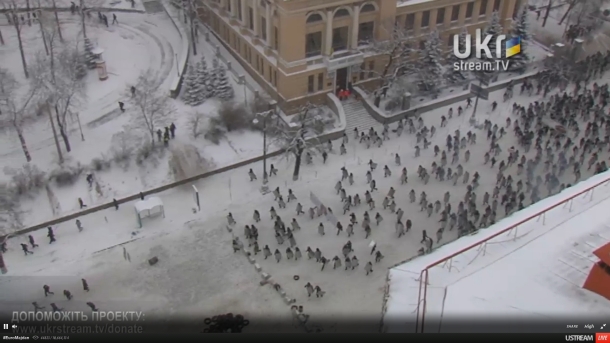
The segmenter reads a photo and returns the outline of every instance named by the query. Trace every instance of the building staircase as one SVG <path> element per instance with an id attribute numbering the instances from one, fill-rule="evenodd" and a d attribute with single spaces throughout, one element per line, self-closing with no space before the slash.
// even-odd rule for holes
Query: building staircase
<path id="1" fill-rule="evenodd" d="M 343 107 L 346 118 L 346 133 L 350 134 L 356 127 L 360 131 L 367 130 L 372 127 L 377 127 L 382 125 L 372 117 L 364 107 L 360 100 L 350 99 L 342 102 Z"/>

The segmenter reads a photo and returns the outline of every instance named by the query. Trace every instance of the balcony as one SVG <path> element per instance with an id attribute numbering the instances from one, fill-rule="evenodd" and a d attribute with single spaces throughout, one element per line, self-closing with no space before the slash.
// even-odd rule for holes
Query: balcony
<path id="1" fill-rule="evenodd" d="M 332 71 L 354 65 L 361 65 L 364 61 L 364 54 L 359 51 L 342 51 L 331 56 L 325 57 L 324 62 L 328 71 Z"/>

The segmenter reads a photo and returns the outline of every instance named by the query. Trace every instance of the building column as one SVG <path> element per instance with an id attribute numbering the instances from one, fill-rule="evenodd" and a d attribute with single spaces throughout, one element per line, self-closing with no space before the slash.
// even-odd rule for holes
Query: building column
<path id="1" fill-rule="evenodd" d="M 350 48 L 354 50 L 358 49 L 358 44 L 359 22 L 360 6 L 356 4 L 353 8 L 352 28 L 351 31 L 351 44 Z"/>
<path id="2" fill-rule="evenodd" d="M 259 15 L 258 10 L 259 0 L 256 0 L 252 2 L 253 14 L 253 29 L 255 36 L 258 36 L 260 31 L 259 24 L 260 20 L 259 19 Z"/>
<path id="3" fill-rule="evenodd" d="M 240 0 L 230 0 L 231 2 L 231 9 L 230 13 L 231 17 L 237 17 L 237 2 Z"/>
<path id="4" fill-rule="evenodd" d="M 267 2 L 266 3 L 266 9 L 265 7 L 266 13 L 265 12 L 266 18 L 266 28 L 265 26 L 267 40 L 266 38 L 266 44 L 267 46 L 271 46 L 272 38 L 272 31 L 271 33 L 272 26 L 272 22 L 273 20 L 271 3 Z"/>
<path id="5" fill-rule="evenodd" d="M 241 24 L 245 27 L 247 23 L 247 19 L 246 19 L 248 15 L 247 10 L 248 6 L 247 5 L 247 0 L 237 0 L 240 2 L 241 12 L 242 13 Z"/>
<path id="6" fill-rule="evenodd" d="M 326 28 L 326 32 L 325 45 L 324 54 L 328 56 L 332 55 L 332 51 L 333 19 L 333 12 L 331 11 L 327 11 Z"/>

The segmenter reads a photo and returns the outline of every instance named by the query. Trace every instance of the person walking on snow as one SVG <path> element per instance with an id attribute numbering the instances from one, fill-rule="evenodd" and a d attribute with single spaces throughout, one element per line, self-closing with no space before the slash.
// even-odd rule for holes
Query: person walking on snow
<path id="1" fill-rule="evenodd" d="M 38 244 L 36 244 L 33 236 L 31 235 L 28 236 L 28 237 L 30 245 L 31 245 L 33 249 L 34 248 L 38 247 Z"/>
<path id="2" fill-rule="evenodd" d="M 120 111 L 123 112 L 125 112 L 124 105 L 124 103 L 120 101 L 118 103 Z"/>
<path id="3" fill-rule="evenodd" d="M 45 296 L 45 297 L 49 295 L 50 293 L 50 295 L 54 295 L 54 292 L 50 291 L 50 286 L 46 285 L 44 285 L 43 288 Z"/>
<path id="4" fill-rule="evenodd" d="M 50 244 L 56 241 L 54 233 L 52 227 L 49 226 L 48 228 L 48 232 L 47 236 L 49 239 L 50 240 L 49 243 Z"/>
<path id="5" fill-rule="evenodd" d="M 87 282 L 86 279 L 82 278 L 81 280 L 83 288 L 84 291 L 89 292 L 90 290 Z"/>
<path id="6" fill-rule="evenodd" d="M 83 200 L 81 200 L 83 199 L 79 197 L 78 200 L 80 208 L 81 209 L 85 208 L 88 206 L 86 205 L 85 205 Z"/>
<path id="7" fill-rule="evenodd" d="M 171 138 L 173 139 L 175 138 L 175 134 L 176 128 L 175 124 L 172 122 L 169 128 L 170 134 L 171 134 Z"/>
<path id="8" fill-rule="evenodd" d="M 27 244 L 22 243 L 20 244 L 21 246 L 23 251 L 26 256 L 30 254 L 33 254 L 33 252 L 29 251 Z"/>
<path id="9" fill-rule="evenodd" d="M 81 232 L 83 231 L 83 228 L 80 220 L 78 218 L 76 221 L 76 225 L 80 233 Z"/>

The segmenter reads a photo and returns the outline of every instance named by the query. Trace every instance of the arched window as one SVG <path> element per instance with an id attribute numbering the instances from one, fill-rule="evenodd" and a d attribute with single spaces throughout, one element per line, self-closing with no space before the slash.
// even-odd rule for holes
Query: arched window
<path id="1" fill-rule="evenodd" d="M 306 22 L 309 23 L 313 23 L 321 21 L 323 21 L 323 20 L 322 16 L 318 13 L 313 13 L 308 16 Z"/>
<path id="2" fill-rule="evenodd" d="M 343 8 L 341 9 L 340 9 L 335 13 L 334 18 L 344 17 L 346 16 L 350 16 L 350 14 L 348 10 Z"/>
<path id="3" fill-rule="evenodd" d="M 361 8 L 360 13 L 372 12 L 376 11 L 376 9 L 374 5 L 369 3 L 367 4 L 366 4 Z"/>

